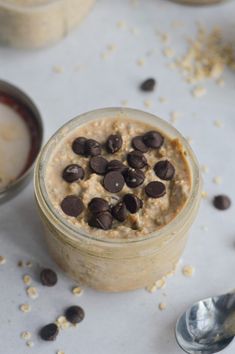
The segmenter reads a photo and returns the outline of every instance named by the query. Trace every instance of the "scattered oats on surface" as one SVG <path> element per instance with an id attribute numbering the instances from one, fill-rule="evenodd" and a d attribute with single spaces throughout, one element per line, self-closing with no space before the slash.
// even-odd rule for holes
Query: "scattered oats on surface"
<path id="1" fill-rule="evenodd" d="M 103 60 L 107 60 L 110 55 L 111 54 L 107 52 L 103 52 L 102 54 L 101 52 L 101 57 Z"/>
<path id="2" fill-rule="evenodd" d="M 208 226 L 204 225 L 202 225 L 201 228 L 201 230 L 207 232 L 208 230 Z"/>
<path id="3" fill-rule="evenodd" d="M 126 22 L 123 20 L 121 20 L 116 23 L 116 24 L 118 28 L 122 29 L 126 29 L 127 27 Z"/>
<path id="4" fill-rule="evenodd" d="M 201 192 L 201 196 L 203 199 L 207 199 L 208 197 L 208 192 L 204 191 Z"/>
<path id="5" fill-rule="evenodd" d="M 181 115 L 180 113 L 176 111 L 172 111 L 171 113 L 170 111 L 170 122 L 173 124 L 175 124 L 178 120 Z"/>
<path id="6" fill-rule="evenodd" d="M 107 45 L 107 50 L 110 52 L 115 52 L 117 49 L 117 45 L 115 43 L 111 43 Z"/>
<path id="7" fill-rule="evenodd" d="M 26 291 L 28 296 L 32 299 L 34 299 L 38 298 L 39 294 L 38 296 L 38 291 L 36 287 L 28 287 Z"/>
<path id="8" fill-rule="evenodd" d="M 64 72 L 64 71 L 63 67 L 56 65 L 55 64 L 52 68 L 53 72 L 59 74 Z"/>
<path id="9" fill-rule="evenodd" d="M 55 322 L 60 329 L 65 329 L 69 328 L 71 324 L 68 322 L 65 316 L 59 316 Z"/>
<path id="10" fill-rule="evenodd" d="M 162 42 L 162 43 L 167 44 L 169 44 L 170 40 L 170 37 L 168 33 L 160 33 L 160 38 Z"/>
<path id="11" fill-rule="evenodd" d="M 185 265 L 182 269 L 182 272 L 185 277 L 191 277 L 193 276 L 195 272 L 195 268 L 193 266 L 189 265 Z"/>
<path id="12" fill-rule="evenodd" d="M 143 59 L 138 59 L 137 61 L 137 65 L 140 66 L 144 66 L 145 64 L 145 60 Z"/>
<path id="13" fill-rule="evenodd" d="M 19 307 L 19 308 L 22 312 L 27 313 L 31 311 L 31 306 L 28 304 L 21 304 Z"/>
<path id="14" fill-rule="evenodd" d="M 206 165 L 201 165 L 201 172 L 204 173 L 208 173 L 209 171 L 209 167 Z"/>
<path id="15" fill-rule="evenodd" d="M 223 122 L 220 120 L 215 120 L 213 123 L 215 124 L 213 125 L 219 128 L 223 127 Z"/>
<path id="16" fill-rule="evenodd" d="M 121 104 L 123 107 L 127 107 L 128 105 L 128 100 L 123 100 L 122 99 Z"/>
<path id="17" fill-rule="evenodd" d="M 6 258 L 4 256 L 0 256 L 0 265 L 2 265 L 6 263 Z"/>
<path id="18" fill-rule="evenodd" d="M 180 71 L 185 77 L 187 82 L 194 83 L 209 79 L 219 80 L 226 67 L 230 67 L 233 71 L 235 68 L 235 64 L 234 49 L 232 43 L 226 43 L 222 37 L 222 32 L 220 28 L 216 27 L 209 32 L 199 24 L 196 38 L 188 38 L 188 48 L 186 54 L 176 60 L 177 65 Z"/>
<path id="19" fill-rule="evenodd" d="M 131 35 L 132 33 L 134 36 L 138 36 L 140 33 L 140 32 L 138 28 L 132 27 L 134 28 L 130 28 Z"/>
<path id="20" fill-rule="evenodd" d="M 33 265 L 34 264 L 30 261 L 27 261 L 26 263 L 26 267 L 31 268 Z"/>
<path id="21" fill-rule="evenodd" d="M 150 284 L 152 285 L 146 287 L 145 290 L 151 293 L 155 292 L 156 290 L 164 288 L 166 284 L 166 280 L 164 276 L 162 279 L 160 279 L 153 284 Z"/>
<path id="22" fill-rule="evenodd" d="M 24 274 L 23 279 L 24 284 L 29 285 L 31 284 L 32 280 L 32 279 L 29 275 L 25 275 Z"/>
<path id="23" fill-rule="evenodd" d="M 160 311 L 161 310 L 162 311 L 166 309 L 167 306 L 166 303 L 161 303 L 163 302 L 159 303 L 158 307 Z"/>
<path id="24" fill-rule="evenodd" d="M 164 97 L 160 96 L 159 98 L 159 102 L 164 103 L 168 102 L 166 101 L 168 100 Z"/>
<path id="25" fill-rule="evenodd" d="M 185 25 L 184 24 L 183 22 L 178 20 L 175 20 L 171 22 L 171 25 L 173 29 L 176 29 L 181 28 Z"/>
<path id="26" fill-rule="evenodd" d="M 32 334 L 28 331 L 23 331 L 20 335 L 20 337 L 24 340 L 30 340 L 32 336 Z"/>
<path id="27" fill-rule="evenodd" d="M 34 342 L 32 341 L 28 341 L 27 340 L 26 345 L 31 348 L 34 347 Z"/>
<path id="28" fill-rule="evenodd" d="M 220 185 L 222 183 L 222 179 L 221 176 L 215 176 L 213 179 L 213 183 L 216 183 L 214 184 Z"/>
<path id="29" fill-rule="evenodd" d="M 151 108 L 153 106 L 153 102 L 150 100 L 144 100 L 144 106 L 147 108 Z"/>
<path id="30" fill-rule="evenodd" d="M 84 290 L 80 287 L 75 287 L 72 289 L 72 293 L 77 296 L 83 295 L 82 294 Z"/>
<path id="31" fill-rule="evenodd" d="M 173 49 L 169 47 L 167 47 L 163 49 L 163 53 L 165 57 L 166 56 L 167 58 L 171 58 L 176 55 L 175 54 L 175 53 Z"/>
<path id="32" fill-rule="evenodd" d="M 193 96 L 199 98 L 205 95 L 206 95 L 207 91 L 205 87 L 201 86 L 195 86 L 197 87 L 193 88 L 192 93 Z"/>
<path id="33" fill-rule="evenodd" d="M 225 85 L 225 81 L 221 76 L 220 78 L 216 80 L 216 84 L 221 87 L 224 87 Z"/>

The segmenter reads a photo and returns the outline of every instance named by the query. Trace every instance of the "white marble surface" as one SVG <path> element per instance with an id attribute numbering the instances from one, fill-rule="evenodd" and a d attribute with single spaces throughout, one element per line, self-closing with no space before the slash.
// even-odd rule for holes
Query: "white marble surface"
<path id="1" fill-rule="evenodd" d="M 191 231 L 189 241 L 177 274 L 168 280 L 166 289 L 150 294 L 143 290 L 120 294 L 105 294 L 86 289 L 82 297 L 76 298 L 69 292 L 73 283 L 61 273 L 49 258 L 42 237 L 42 228 L 34 205 L 32 184 L 26 188 L 22 194 L 6 204 L 0 206 L 0 253 L 7 258 L 7 264 L 0 266 L 0 353 L 16 354 L 34 353 L 53 354 L 59 349 L 68 354 L 181 354 L 175 342 L 173 329 L 177 316 L 190 304 L 198 299 L 225 292 L 234 287 L 235 251 L 235 228 L 234 207 L 225 212 L 216 211 L 211 205 L 211 198 L 219 192 L 228 193 L 235 200 L 234 166 L 235 98 L 235 74 L 229 71 L 224 74 L 226 84 L 223 89 L 212 82 L 205 83 L 209 93 L 201 99 L 192 98 L 190 88 L 181 78 L 178 72 L 170 70 L 166 65 L 169 60 L 162 55 L 162 45 L 155 33 L 156 29 L 170 33 L 172 47 L 183 54 L 186 36 L 196 33 L 195 21 L 200 21 L 209 28 L 220 24 L 225 40 L 235 41 L 235 2 L 231 1 L 223 5 L 202 8 L 186 7 L 171 3 L 165 0 L 139 0 L 135 8 L 126 0 L 99 0 L 92 13 L 82 26 L 63 41 L 52 48 L 34 52 L 27 52 L 4 48 L 0 48 L 0 77 L 21 87 L 35 100 L 41 111 L 45 123 L 46 139 L 63 123 L 77 114 L 99 107 L 120 105 L 121 100 L 128 100 L 129 106 L 144 109 L 143 101 L 148 98 L 154 103 L 150 111 L 168 120 L 170 112 L 175 110 L 183 113 L 176 126 L 181 132 L 193 139 L 192 145 L 201 163 L 209 166 L 209 172 L 204 177 L 205 189 L 209 194 L 209 199 L 202 202 L 199 215 Z M 43 343 L 37 336 L 38 329 L 58 316 L 66 306 L 74 303 L 83 306 L 86 312 L 86 320 L 76 329 L 63 331 L 54 343 Z M 59 282 L 55 288 L 44 289 L 37 281 L 38 269 L 37 264 L 54 267 L 58 270 Z M 27 298 L 21 276 L 26 273 L 32 274 L 40 295 L 36 301 Z M 150 76 L 157 78 L 159 85 L 154 93 L 146 96 L 138 90 L 139 82 Z M 19 335 L 24 329 L 33 332 L 34 348 L 27 348 Z M 192 264 L 196 270 L 194 278 L 187 279 L 180 273 L 183 264 Z M 19 269 L 16 264 L 19 259 L 32 260 L 35 266 L 28 270 Z M 107 45 L 115 43 L 117 50 L 106 60 L 101 59 L 101 53 L 105 51 Z M 128 28 L 135 28 L 140 33 L 136 36 L 129 30 L 118 29 L 115 23 L 120 20 L 126 21 Z M 25 314 L 19 312 L 18 305 L 28 301 L 32 306 L 32 312 Z M 181 29 L 172 29 L 171 22 L 178 19 L 185 24 Z M 166 302 L 167 308 L 162 313 L 157 309 L 160 301 Z M 211 183 L 214 176 L 222 176 L 222 185 Z M 224 127 L 218 128 L 212 124 L 215 119 L 223 121 Z M 56 73 L 51 69 L 54 65 L 62 67 L 63 73 Z M 223 353 L 234 354 L 235 342 Z M 140 58 L 145 58 L 145 64 L 142 68 L 135 63 Z M 167 97 L 167 103 L 163 104 L 158 101 L 159 96 Z M 145 54 L 154 49 L 151 57 Z M 203 225 L 209 228 L 207 232 L 202 229 Z M 74 71 L 81 64 L 81 71 Z"/>

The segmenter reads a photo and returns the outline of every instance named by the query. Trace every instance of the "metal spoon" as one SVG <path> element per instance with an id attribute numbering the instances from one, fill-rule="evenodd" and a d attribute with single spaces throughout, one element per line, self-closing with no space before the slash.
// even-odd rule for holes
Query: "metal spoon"
<path id="1" fill-rule="evenodd" d="M 180 347 L 188 354 L 211 354 L 219 352 L 229 345 L 235 336 L 235 291 L 224 295 L 213 297 L 199 301 L 190 307 L 177 321 L 175 331 L 176 339 Z"/>

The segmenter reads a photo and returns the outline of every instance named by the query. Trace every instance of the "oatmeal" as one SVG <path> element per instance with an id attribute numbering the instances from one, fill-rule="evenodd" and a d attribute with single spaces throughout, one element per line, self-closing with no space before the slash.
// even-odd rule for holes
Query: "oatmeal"
<path id="1" fill-rule="evenodd" d="M 133 238 L 150 234 L 168 224 L 180 212 L 187 200 L 191 189 L 191 175 L 180 140 L 170 138 L 150 125 L 137 121 L 118 117 L 92 121 L 79 127 L 64 137 L 56 147 L 47 165 L 45 178 L 47 191 L 50 201 L 57 212 L 71 224 L 99 238 Z"/>

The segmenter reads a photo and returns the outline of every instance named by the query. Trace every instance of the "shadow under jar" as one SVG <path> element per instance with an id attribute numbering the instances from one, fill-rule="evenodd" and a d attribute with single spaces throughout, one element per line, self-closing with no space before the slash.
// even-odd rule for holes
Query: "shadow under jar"
<path id="1" fill-rule="evenodd" d="M 58 130 L 45 146 L 40 155 L 35 170 L 35 194 L 39 212 L 45 228 L 46 240 L 52 257 L 65 273 L 77 282 L 84 285 L 98 290 L 114 292 L 132 290 L 149 286 L 169 273 L 173 272 L 182 254 L 188 237 L 188 233 L 197 213 L 201 197 L 201 178 L 198 163 L 192 150 L 188 143 L 174 127 L 154 115 L 137 110 L 124 108 L 107 108 L 90 112 L 77 117 Z M 130 120 L 149 125 L 171 139 L 176 139 L 180 142 L 190 173 L 191 182 L 189 194 L 187 200 L 182 208 L 169 223 L 153 232 L 136 237 L 128 238 L 116 238 L 100 237 L 71 223 L 55 208 L 49 197 L 45 181 L 46 172 L 51 156 L 64 137 L 80 127 L 84 126 L 90 122 L 98 122 L 99 120 L 112 118 Z"/>

